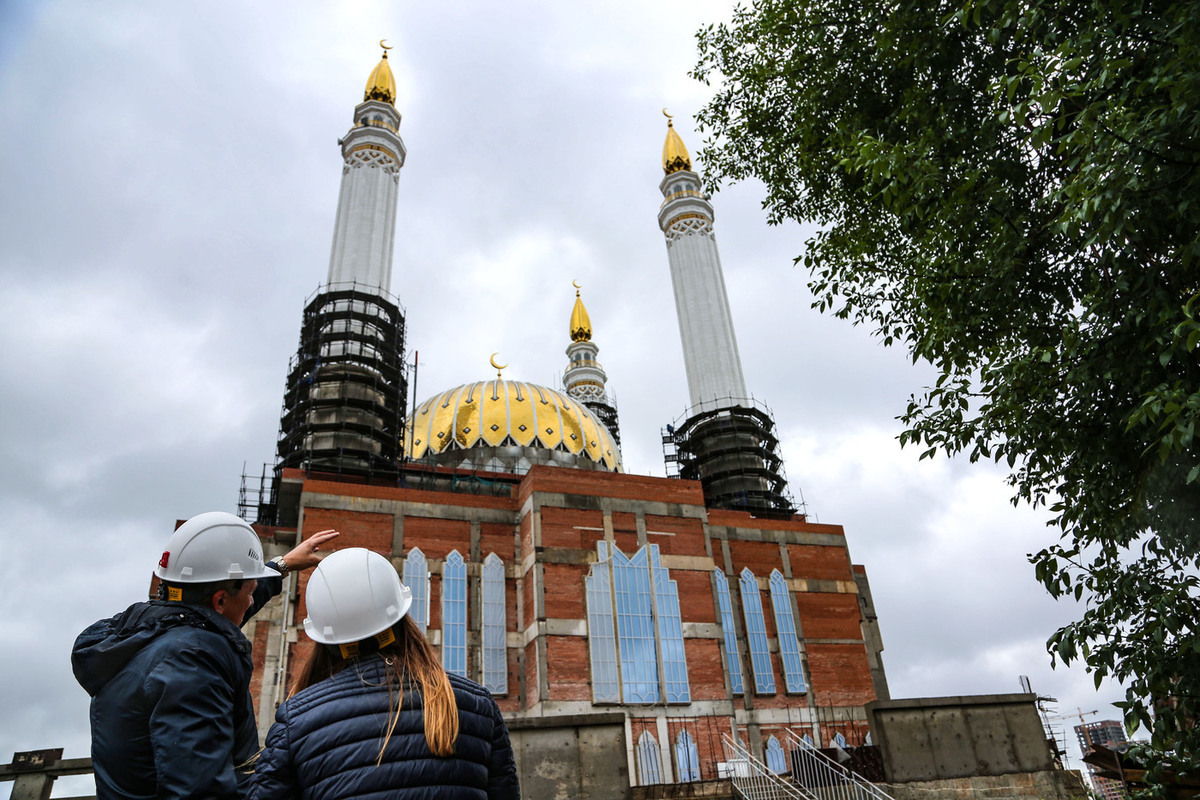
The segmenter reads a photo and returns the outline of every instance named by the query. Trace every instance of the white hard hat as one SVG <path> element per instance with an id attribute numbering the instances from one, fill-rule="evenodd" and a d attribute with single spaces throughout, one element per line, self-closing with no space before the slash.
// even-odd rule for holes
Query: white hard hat
<path id="1" fill-rule="evenodd" d="M 238 516 L 224 512 L 206 512 L 190 518 L 173 533 L 155 571 L 159 578 L 169 582 L 185 584 L 206 583 L 231 579 L 257 579 L 280 574 L 264 565 L 261 541 L 251 526 Z"/>
<path id="2" fill-rule="evenodd" d="M 309 579 L 305 597 L 308 615 L 304 622 L 305 631 L 311 639 L 322 644 L 336 645 L 360 641 L 385 631 L 404 617 L 412 603 L 411 590 L 403 585 L 396 570 L 385 556 L 363 548 L 346 548 L 332 553 L 321 561 Z"/>

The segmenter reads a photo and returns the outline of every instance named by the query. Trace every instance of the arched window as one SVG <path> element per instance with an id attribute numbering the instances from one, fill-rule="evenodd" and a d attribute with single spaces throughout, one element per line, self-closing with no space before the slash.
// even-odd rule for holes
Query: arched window
<path id="1" fill-rule="evenodd" d="M 410 551 L 404 562 L 404 583 L 412 592 L 412 603 L 409 614 L 421 631 L 425 633 L 428 623 L 429 599 L 429 578 L 426 558 L 419 548 L 414 547 Z"/>
<path id="2" fill-rule="evenodd" d="M 644 731 L 638 739 L 637 750 L 637 756 L 639 779 L 639 785 L 646 785 L 662 783 L 661 763 L 658 746 L 655 739 L 648 731 Z"/>
<path id="3" fill-rule="evenodd" d="M 768 769 L 777 774 L 787 772 L 786 756 L 784 751 L 777 738 L 773 735 L 768 738 L 765 750 L 765 758 Z"/>
<path id="4" fill-rule="evenodd" d="M 731 693 L 736 694 L 744 694 L 744 685 L 733 615 L 728 582 L 723 572 L 717 568 L 714 573 L 717 590 L 718 605 L 724 637 L 724 647 L 727 673 L 729 677 Z"/>
<path id="5" fill-rule="evenodd" d="M 589 631 L 589 643 L 594 702 L 655 703 L 665 699 L 669 703 L 690 703 L 690 695 L 676 583 L 661 565 L 657 545 L 645 545 L 631 558 L 604 542 L 597 542 L 598 559 L 586 578 Z"/>
<path id="6" fill-rule="evenodd" d="M 585 580 L 588 620 L 588 637 L 594 702 L 620 702 L 621 696 L 618 680 L 616 643 L 612 601 L 611 570 L 593 567 Z"/>
<path id="7" fill-rule="evenodd" d="M 806 691 L 797 632 L 791 605 L 790 593 L 785 578 L 779 570 L 773 570 L 770 579 L 770 590 L 787 692 L 800 693 Z"/>
<path id="8" fill-rule="evenodd" d="M 698 752 L 695 742 L 687 731 L 682 731 L 677 738 L 675 748 L 675 757 L 679 782 L 691 782 L 700 780 Z"/>
<path id="9" fill-rule="evenodd" d="M 491 553 L 484 561 L 481 574 L 482 626 L 482 683 L 492 694 L 506 694 L 508 690 L 508 675 L 507 664 L 505 574 L 503 562 L 495 553 Z"/>
<path id="10" fill-rule="evenodd" d="M 454 550 L 446 557 L 443 567 L 442 596 L 442 634 L 441 653 L 443 665 L 447 672 L 466 677 L 466 654 L 467 600 L 466 571 L 464 562 L 458 551 Z"/>
<path id="11" fill-rule="evenodd" d="M 658 626 L 658 640 L 662 657 L 664 690 L 667 703 L 686 703 L 690 701 L 690 691 L 682 629 L 681 614 L 676 582 L 670 579 L 668 571 L 660 565 L 658 546 L 649 546 L 650 570 L 653 580 Z"/>
<path id="12" fill-rule="evenodd" d="M 660 700 L 658 674 L 658 662 L 653 617 L 650 574 L 646 562 L 646 548 L 642 547 L 631 560 L 614 547 L 611 562 L 616 607 L 620 662 L 625 703 L 652 703 Z"/>
<path id="13" fill-rule="evenodd" d="M 754 676 L 756 694 L 770 694 L 775 692 L 775 684 L 770 659 L 761 599 L 755 575 L 747 568 L 743 568 L 739 582 L 752 668 Z"/>

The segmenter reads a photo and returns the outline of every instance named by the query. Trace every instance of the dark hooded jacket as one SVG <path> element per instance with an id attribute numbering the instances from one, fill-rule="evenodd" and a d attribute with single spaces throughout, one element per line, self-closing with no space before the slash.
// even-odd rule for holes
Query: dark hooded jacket
<path id="1" fill-rule="evenodd" d="M 92 759 L 98 800 L 113 798 L 239 798 L 238 766 L 253 757 L 259 745 L 249 687 L 252 668 L 250 643 L 236 625 L 211 609 L 158 600 L 134 604 L 121 614 L 92 624 L 76 640 L 71 661 L 76 679 L 91 696 Z M 247 619 L 281 590 L 281 578 L 260 579 Z"/>
<path id="2" fill-rule="evenodd" d="M 380 750 L 388 723 L 391 696 L 382 657 L 374 654 L 352 663 L 340 672 L 297 693 L 279 708 L 252 777 L 250 800 L 344 800 L 349 798 L 386 797 L 402 800 L 518 800 L 521 793 L 507 730 L 495 701 L 482 686 L 456 675 L 448 675 L 458 707 L 459 731 L 452 756 L 438 758 L 429 749 L 425 739 L 422 699 L 419 687 L 406 685 L 397 723 L 380 760 Z"/>

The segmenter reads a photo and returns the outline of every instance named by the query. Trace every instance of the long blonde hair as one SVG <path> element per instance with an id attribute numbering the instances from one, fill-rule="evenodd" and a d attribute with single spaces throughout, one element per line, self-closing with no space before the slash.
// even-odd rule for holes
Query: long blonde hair
<path id="1" fill-rule="evenodd" d="M 437 756 L 452 756 L 459 728 L 456 700 L 447 675 L 429 641 L 408 615 L 393 627 L 395 641 L 379 648 L 378 652 L 384 659 L 387 683 L 389 688 L 389 715 L 387 732 L 382 742 L 377 763 L 381 763 L 384 752 L 399 718 L 406 681 L 418 685 L 423 701 L 424 735 L 429 748 Z M 341 671 L 354 659 L 342 656 L 337 648 L 316 644 L 297 672 L 288 697 Z"/>

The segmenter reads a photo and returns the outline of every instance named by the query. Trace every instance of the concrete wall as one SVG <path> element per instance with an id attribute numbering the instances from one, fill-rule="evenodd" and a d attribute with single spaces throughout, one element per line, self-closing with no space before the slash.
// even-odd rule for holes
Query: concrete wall
<path id="1" fill-rule="evenodd" d="M 1052 769 L 1052 757 L 1036 706 L 1036 697 L 1033 693 L 876 701 L 867 704 L 866 709 L 873 741 L 881 750 L 885 774 L 891 782 L 925 781 L 1046 771 Z"/>
<path id="2" fill-rule="evenodd" d="M 891 784 L 878 785 L 895 800 L 1089 800 L 1090 796 L 1078 771 L 1051 770 L 1040 772 Z"/>
<path id="3" fill-rule="evenodd" d="M 578 797 L 593 800 L 629 800 L 630 782 L 626 752 L 624 713 L 617 713 L 513 719 L 507 721 L 521 783 L 522 796 L 544 800 L 573 800 Z"/>

